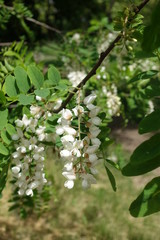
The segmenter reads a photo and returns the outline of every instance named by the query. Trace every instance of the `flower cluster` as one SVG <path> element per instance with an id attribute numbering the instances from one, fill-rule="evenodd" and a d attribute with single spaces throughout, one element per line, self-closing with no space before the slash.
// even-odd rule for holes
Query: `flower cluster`
<path id="1" fill-rule="evenodd" d="M 93 104 L 93 103 L 96 98 L 96 94 L 91 94 L 84 99 L 84 107 L 79 105 L 70 111 L 69 109 L 63 109 L 61 112 L 61 116 L 58 120 L 59 126 L 57 126 L 56 131 L 57 134 L 62 136 L 61 140 L 63 147 L 60 152 L 60 156 L 65 162 L 65 163 L 62 175 L 67 179 L 64 185 L 66 187 L 69 189 L 73 188 L 74 182 L 77 177 L 82 179 L 82 188 L 89 188 L 91 185 L 96 183 L 96 180 L 94 176 L 97 172 L 95 168 L 98 162 L 98 157 L 96 153 L 99 148 L 101 143 L 98 137 L 100 130 L 98 126 L 101 124 L 101 119 L 97 116 L 100 110 L 101 109 Z M 75 119 L 77 119 L 77 125 L 74 125 Z M 78 128 L 75 130 L 76 126 Z M 81 140 L 81 135 L 83 137 Z M 82 132 L 82 128 L 84 132 Z"/>
<path id="2" fill-rule="evenodd" d="M 107 86 L 103 86 L 102 89 L 103 94 L 107 97 L 107 101 L 106 102 L 108 110 L 108 114 L 111 116 L 119 116 L 120 112 L 121 101 L 119 96 L 117 94 L 117 87 L 113 84 L 112 84 L 109 90 L 105 87 Z"/>
<path id="3" fill-rule="evenodd" d="M 86 75 L 84 71 L 73 71 L 68 74 L 68 78 L 72 84 L 73 87 L 75 87 L 83 80 Z"/>
<path id="4" fill-rule="evenodd" d="M 44 113 L 40 106 L 30 106 L 30 112 L 33 117 L 28 117 L 24 114 L 22 120 L 18 119 L 15 121 L 16 127 L 16 134 L 13 135 L 12 138 L 14 141 L 15 152 L 12 153 L 13 162 L 14 166 L 12 168 L 12 172 L 15 179 L 16 180 L 15 185 L 19 189 L 18 194 L 22 196 L 25 195 L 29 196 L 33 196 L 33 190 L 36 189 L 40 192 L 47 181 L 45 177 L 44 169 L 45 151 L 45 145 L 41 142 L 47 141 L 49 136 L 45 132 L 45 127 L 43 123 L 39 126 L 39 119 L 42 118 L 44 123 L 44 120 L 47 116 L 51 116 L 49 112 Z"/>
<path id="5" fill-rule="evenodd" d="M 111 32 L 113 33 L 108 33 L 107 37 L 107 41 L 105 36 L 105 40 L 98 44 L 97 50 L 99 54 L 103 52 L 108 48 L 110 43 L 115 39 L 116 33 L 117 32 Z"/>

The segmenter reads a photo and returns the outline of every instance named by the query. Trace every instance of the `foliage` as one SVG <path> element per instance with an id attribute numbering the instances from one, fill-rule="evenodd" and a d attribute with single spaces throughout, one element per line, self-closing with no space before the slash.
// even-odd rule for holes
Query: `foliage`
<path id="1" fill-rule="evenodd" d="M 114 24 L 111 23 L 112 15 L 109 19 L 103 15 L 99 21 L 94 15 L 90 20 L 90 12 L 85 14 L 85 34 L 83 29 L 73 29 L 82 25 L 74 25 L 70 32 L 70 23 L 56 20 L 57 25 L 66 27 L 67 32 L 63 40 L 56 40 L 48 44 L 39 43 L 40 47 L 32 52 L 24 40 L 1 49 L 0 74 L 0 155 L 1 159 L 0 168 L 0 193 L 2 193 L 7 180 L 9 169 L 11 168 L 14 180 L 10 182 L 13 186 L 12 205 L 10 210 L 18 209 L 23 217 L 39 204 L 50 200 L 50 189 L 43 192 L 42 187 L 46 182 L 44 170 L 44 152 L 51 148 L 67 160 L 63 174 L 67 179 L 64 185 L 70 189 L 76 176 L 82 180 L 82 186 L 86 188 L 95 183 L 95 179 L 97 158 L 103 159 L 105 169 L 112 187 L 116 191 L 116 181 L 110 169 L 111 167 L 122 171 L 123 176 L 139 176 L 160 167 L 160 153 L 159 146 L 160 136 L 158 132 L 135 149 L 128 164 L 124 167 L 118 162 L 114 162 L 106 157 L 107 149 L 112 142 L 109 137 L 110 130 L 109 125 L 114 119 L 122 117 L 125 125 L 128 121 L 139 123 L 139 134 L 148 133 L 155 131 L 159 131 L 160 127 L 158 121 L 160 113 L 158 100 L 160 87 L 159 72 L 160 51 L 159 20 L 158 16 L 160 5 L 159 0 L 153 10 L 150 22 L 143 23 L 143 15 L 134 13 L 135 6 L 131 5 L 116 14 Z M 6 5 L 5 1 L 1 1 L 0 28 L 5 32 L 10 21 L 16 18 L 24 31 L 23 39 L 31 41 L 35 40 L 37 36 L 25 21 L 33 16 L 30 5 L 26 6 L 25 2 L 18 3 L 14 1 L 12 6 Z M 135 217 L 142 217 L 159 211 L 159 176 L 147 184 L 140 196 L 131 204 L 130 213 Z M 96 73 L 86 84 L 83 91 L 75 88 L 83 79 L 96 62 L 100 54 L 102 55 L 116 37 L 118 31 L 122 36 L 109 56 L 98 69 Z M 61 104 L 73 90 L 75 94 L 68 103 L 68 109 L 61 109 Z M 102 1 L 99 6 L 98 0 L 93 3 L 100 8 L 106 4 Z M 67 132 L 66 128 L 70 127 L 70 132 L 76 129 L 76 135 Z M 83 143 L 83 148 L 75 144 L 79 141 Z M 89 145 L 92 140 L 96 140 L 96 145 Z M 55 2 L 55 6 L 60 6 L 63 2 Z M 72 162 L 66 158 L 76 156 Z M 39 6 L 34 4 L 33 13 Z M 31 182 L 28 186 L 25 185 L 29 178 Z M 77 16 L 77 10 L 71 18 Z M 90 153 L 95 160 L 90 160 Z M 41 19 L 47 19 L 45 14 Z M 101 107 L 101 111 L 94 104 Z M 59 107 L 61 112 L 57 114 Z M 96 95 L 98 96 L 93 105 Z M 26 175 L 22 176 L 23 170 Z M 72 8 L 76 9 L 73 3 Z M 94 128 L 93 133 L 90 127 Z M 98 151 L 98 158 L 95 152 Z M 39 56 L 37 52 L 42 52 Z M 59 129 L 63 133 L 58 133 Z M 35 60 L 38 60 L 38 65 Z"/>

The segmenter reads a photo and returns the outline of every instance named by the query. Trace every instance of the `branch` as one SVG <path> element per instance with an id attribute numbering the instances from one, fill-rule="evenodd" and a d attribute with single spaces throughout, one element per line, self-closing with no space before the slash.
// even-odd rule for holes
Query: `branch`
<path id="1" fill-rule="evenodd" d="M 48 25 L 48 24 L 41 22 L 33 18 L 27 17 L 23 17 L 28 21 L 33 22 L 35 24 L 45 28 L 49 30 L 57 33 L 61 35 L 61 31 Z M 5 5 L 0 5 L 0 8 L 2 8 L 5 7 L 3 8 L 10 10 L 8 11 L 13 11 L 14 9 L 14 7 L 12 7 Z"/>
<path id="2" fill-rule="evenodd" d="M 32 22 L 37 25 L 41 26 L 47 29 L 57 33 L 60 34 L 61 34 L 61 31 L 48 25 L 45 23 L 39 21 L 33 18 L 30 18 L 29 17 L 25 18 L 26 20 Z"/>
<path id="3" fill-rule="evenodd" d="M 97 62 L 93 67 L 91 70 L 83 80 L 73 89 L 72 93 L 69 93 L 68 97 L 66 99 L 58 109 L 52 111 L 55 113 L 56 113 L 60 112 L 63 108 L 67 107 L 65 106 L 67 105 L 78 90 L 78 89 L 83 87 L 90 78 L 95 75 L 97 70 L 100 66 L 104 60 L 114 48 L 119 41 L 121 40 L 122 36 L 122 31 L 112 42 L 109 47 L 105 51 L 101 53 L 99 58 Z M 144 0 L 141 4 L 135 7 L 134 10 L 135 15 L 137 15 L 144 7 L 150 0 Z"/>

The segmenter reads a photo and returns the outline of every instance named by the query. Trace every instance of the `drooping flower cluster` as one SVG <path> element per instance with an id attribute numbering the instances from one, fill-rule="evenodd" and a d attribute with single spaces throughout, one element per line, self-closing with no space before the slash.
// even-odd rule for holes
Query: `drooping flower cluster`
<path id="1" fill-rule="evenodd" d="M 71 39 L 70 40 L 71 44 L 73 42 L 77 42 L 75 43 L 79 44 L 81 40 L 81 35 L 78 33 L 74 33 Z"/>
<path id="2" fill-rule="evenodd" d="M 42 116 L 43 121 L 41 123 L 45 120 L 47 116 L 51 116 L 49 112 L 44 113 L 40 106 L 30 106 L 30 112 L 33 117 L 28 117 L 24 114 L 21 120 L 19 118 L 15 121 L 17 133 L 12 136 L 12 138 L 15 142 L 14 144 L 15 150 L 12 154 L 13 162 L 14 166 L 12 168 L 12 172 L 15 179 L 16 180 L 15 185 L 18 189 L 18 194 L 22 196 L 25 195 L 29 196 L 33 196 L 33 190 L 36 189 L 40 192 L 47 181 L 45 177 L 44 169 L 45 151 L 45 146 L 42 142 L 48 140 L 48 134 L 45 133 L 45 127 L 43 124 L 39 125 L 39 120 Z"/>
<path id="3" fill-rule="evenodd" d="M 116 88 L 115 84 L 112 84 L 109 90 L 108 90 L 105 85 L 104 87 L 103 85 L 102 90 L 103 93 L 107 98 L 106 102 L 108 110 L 108 114 L 111 116 L 119 116 L 120 114 L 120 110 L 121 102 L 120 98 L 117 94 L 117 86 Z"/>
<path id="4" fill-rule="evenodd" d="M 68 78 L 72 84 L 73 87 L 75 87 L 83 80 L 86 75 L 84 71 L 73 71 L 68 74 Z"/>
<path id="5" fill-rule="evenodd" d="M 98 157 L 96 153 L 99 148 L 101 143 L 98 137 L 100 130 L 98 126 L 101 124 L 101 119 L 97 116 L 100 110 L 100 108 L 92 104 L 96 98 L 96 94 L 92 94 L 84 99 L 84 107 L 80 105 L 80 104 L 71 111 L 68 109 L 63 109 L 61 112 L 61 116 L 58 121 L 59 125 L 56 129 L 56 133 L 61 136 L 61 140 L 63 147 L 60 152 L 60 156 L 65 162 L 65 163 L 62 175 L 67 179 L 64 185 L 66 187 L 69 189 L 73 188 L 74 182 L 77 177 L 82 179 L 82 188 L 89 188 L 91 185 L 96 183 L 96 180 L 94 176 L 97 172 L 95 168 L 98 162 Z M 77 125 L 74 124 L 76 118 L 77 120 Z M 75 130 L 76 126 L 78 128 Z M 84 137 L 81 139 L 82 135 Z"/>

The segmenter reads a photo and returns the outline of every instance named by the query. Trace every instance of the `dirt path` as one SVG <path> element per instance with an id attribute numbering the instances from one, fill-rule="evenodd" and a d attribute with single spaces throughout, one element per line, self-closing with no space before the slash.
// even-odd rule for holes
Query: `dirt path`
<path id="1" fill-rule="evenodd" d="M 147 134 L 141 135 L 139 134 L 137 129 L 129 128 L 125 128 L 127 129 L 119 129 L 113 130 L 112 134 L 115 139 L 116 142 L 122 144 L 123 149 L 129 152 L 133 152 L 134 149 L 140 144 L 144 141 L 151 137 L 151 134 Z"/>

